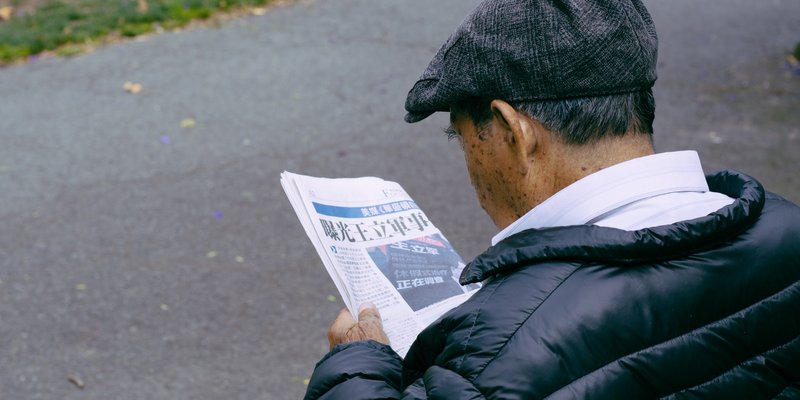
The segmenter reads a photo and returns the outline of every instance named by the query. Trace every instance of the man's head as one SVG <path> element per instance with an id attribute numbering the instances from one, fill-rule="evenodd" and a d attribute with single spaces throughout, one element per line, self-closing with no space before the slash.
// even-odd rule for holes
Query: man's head
<path id="1" fill-rule="evenodd" d="M 655 110 L 652 93 L 649 89 L 641 92 L 618 95 L 512 104 L 498 99 L 489 102 L 465 102 L 452 106 L 450 113 L 451 125 L 445 130 L 449 137 L 458 140 L 462 147 L 468 171 L 480 203 L 499 228 L 503 228 L 563 188 L 587 175 L 612 165 L 634 158 L 652 154 L 652 124 Z"/>
<path id="2" fill-rule="evenodd" d="M 651 140 L 654 105 L 651 88 L 656 78 L 655 70 L 657 39 L 651 18 L 639 0 L 490 0 L 482 2 L 466 19 L 440 50 L 409 93 L 406 104 L 408 122 L 420 121 L 436 111 L 450 111 L 452 133 L 456 134 L 464 147 L 468 169 L 481 203 L 497 225 L 502 228 L 565 186 L 598 169 L 652 152 Z"/>

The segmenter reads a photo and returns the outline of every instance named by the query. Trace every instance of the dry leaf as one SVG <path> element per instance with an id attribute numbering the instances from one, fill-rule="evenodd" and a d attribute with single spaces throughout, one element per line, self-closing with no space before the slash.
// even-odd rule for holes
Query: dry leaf
<path id="1" fill-rule="evenodd" d="M 307 386 L 310 382 L 310 378 L 304 377 L 293 376 L 290 381 L 300 383 Z"/>
<path id="2" fill-rule="evenodd" d="M 78 377 L 73 375 L 71 375 L 67 377 L 68 381 L 80 389 L 84 389 L 85 385 L 83 381 Z"/>
<path id="3" fill-rule="evenodd" d="M 87 289 L 87 285 L 84 283 L 79 283 L 75 285 L 75 289 L 79 291 L 84 291 Z"/>
<path id="4" fill-rule="evenodd" d="M 215 258 L 218 254 L 218 252 L 216 251 L 210 251 L 206 254 L 207 258 Z"/>
<path id="5" fill-rule="evenodd" d="M 245 261 L 243 257 L 241 256 L 236 256 L 235 259 L 235 261 L 239 263 L 243 263 Z"/>
<path id="6" fill-rule="evenodd" d="M 251 13 L 256 16 L 261 16 L 266 14 L 266 9 L 262 7 L 258 7 L 252 9 Z"/>
<path id="7" fill-rule="evenodd" d="M 138 0 L 137 11 L 142 14 L 147 13 L 149 8 L 147 0 Z"/>
<path id="8" fill-rule="evenodd" d="M 123 86 L 123 89 L 128 92 L 134 94 L 138 94 L 142 89 L 142 85 L 137 83 L 129 82 L 125 82 Z"/>
<path id="9" fill-rule="evenodd" d="M 181 128 L 188 129 L 193 128 L 197 125 L 195 119 L 191 118 L 186 118 L 181 121 Z"/>
<path id="10" fill-rule="evenodd" d="M 242 191 L 241 194 L 241 196 L 247 200 L 247 201 L 254 202 L 256 198 L 256 196 L 253 192 L 247 191 Z"/>
<path id="11" fill-rule="evenodd" d="M 13 14 L 13 7 L 7 6 L 3 7 L 0 7 L 0 21 L 6 21 L 10 20 Z"/>

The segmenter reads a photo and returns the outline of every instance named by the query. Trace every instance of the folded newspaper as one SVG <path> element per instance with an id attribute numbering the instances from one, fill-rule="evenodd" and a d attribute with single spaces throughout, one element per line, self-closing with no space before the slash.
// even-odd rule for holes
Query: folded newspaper
<path id="1" fill-rule="evenodd" d="M 384 328 L 394 350 L 403 357 L 420 331 L 447 311 L 467 300 L 480 285 L 460 286 L 458 279 L 465 265 L 461 258 L 446 239 L 399 184 L 373 177 L 328 179 L 282 172 L 281 183 L 299 219 L 350 312 L 356 317 L 359 305 L 370 300 L 380 310 Z"/>

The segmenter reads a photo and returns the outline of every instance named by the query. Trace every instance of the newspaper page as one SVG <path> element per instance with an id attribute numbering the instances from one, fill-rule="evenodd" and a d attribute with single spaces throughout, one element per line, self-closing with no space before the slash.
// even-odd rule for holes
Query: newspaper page
<path id="1" fill-rule="evenodd" d="M 458 279 L 465 264 L 447 240 L 403 189 L 396 183 L 373 177 L 328 179 L 282 172 L 281 183 L 305 230 L 350 312 L 356 317 L 359 305 L 367 301 L 374 303 L 380 311 L 384 328 L 394 350 L 403 358 L 420 331 L 444 313 L 468 299 L 480 285 L 460 286 Z"/>

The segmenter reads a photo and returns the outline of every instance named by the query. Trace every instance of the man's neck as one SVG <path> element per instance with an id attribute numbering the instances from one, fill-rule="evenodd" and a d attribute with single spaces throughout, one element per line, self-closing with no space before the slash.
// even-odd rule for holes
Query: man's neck
<path id="1" fill-rule="evenodd" d="M 654 150 L 651 139 L 648 135 L 630 133 L 623 136 L 610 137 L 604 138 L 599 141 L 582 145 L 558 145 L 558 150 L 561 154 L 555 167 L 554 175 L 557 179 L 553 187 L 553 191 L 550 195 L 554 194 L 565 187 L 591 174 L 614 165 L 633 159 L 654 154 Z"/>
<path id="2" fill-rule="evenodd" d="M 528 175 L 528 180 L 525 186 L 528 190 L 527 195 L 521 198 L 525 200 L 517 204 L 509 210 L 514 212 L 507 220 L 507 224 L 498 225 L 501 229 L 564 188 L 581 179 L 598 171 L 632 159 L 654 154 L 652 142 L 648 135 L 638 134 L 627 134 L 623 136 L 609 137 L 582 145 L 568 145 L 556 140 L 550 141 L 540 154 L 532 173 Z"/>
<path id="3" fill-rule="evenodd" d="M 581 179 L 598 171 L 629 160 L 653 154 L 654 150 L 649 135 L 629 134 L 619 137 L 610 137 L 582 145 L 569 145 L 562 142 L 552 132 L 536 145 L 536 151 L 530 159 L 531 166 L 520 181 L 508 183 L 520 190 L 520 194 L 512 197 L 506 209 L 496 210 L 492 218 L 499 229 L 504 228 L 564 188 Z"/>

